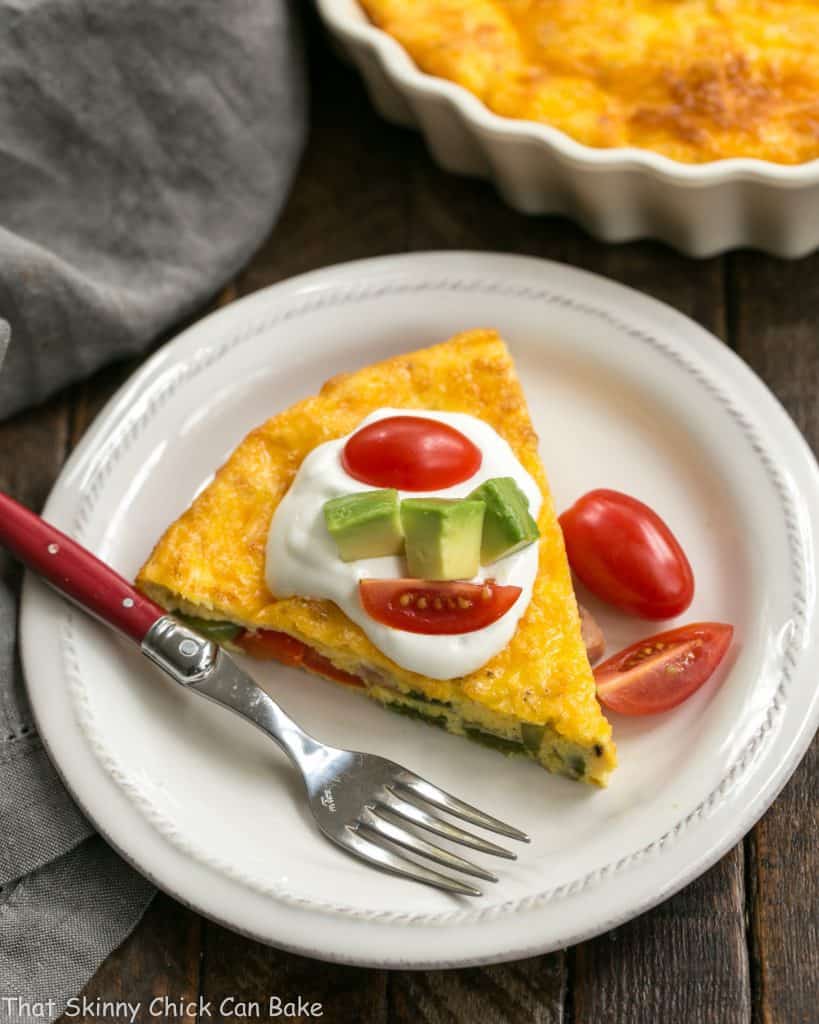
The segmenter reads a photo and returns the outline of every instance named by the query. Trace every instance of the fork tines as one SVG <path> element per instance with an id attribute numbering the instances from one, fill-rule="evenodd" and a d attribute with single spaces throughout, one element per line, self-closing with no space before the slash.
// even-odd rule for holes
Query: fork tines
<path id="1" fill-rule="evenodd" d="M 444 811 L 481 828 L 524 842 L 530 842 L 526 834 L 442 790 L 411 772 L 403 769 L 368 803 L 348 830 L 345 846 L 360 857 L 396 874 L 457 894 L 479 896 L 483 892 L 471 884 L 429 868 L 415 858 L 422 858 L 459 872 L 492 882 L 499 880 L 491 872 L 417 834 L 416 829 L 421 829 L 454 843 L 488 854 L 508 859 L 516 859 L 516 854 L 452 823 L 434 811 Z"/>

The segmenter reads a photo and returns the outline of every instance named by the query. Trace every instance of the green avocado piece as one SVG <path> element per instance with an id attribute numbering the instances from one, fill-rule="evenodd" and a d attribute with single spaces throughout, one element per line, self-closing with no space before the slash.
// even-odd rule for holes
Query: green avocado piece
<path id="1" fill-rule="evenodd" d="M 217 643 L 231 642 L 242 631 L 241 627 L 226 621 L 203 619 L 177 613 L 177 617 L 187 625 L 207 638 Z"/>
<path id="2" fill-rule="evenodd" d="M 467 738 L 484 746 L 490 748 L 507 755 L 520 754 L 524 752 L 524 748 L 521 743 L 491 734 L 475 727 L 464 726 L 464 731 Z"/>
<path id="3" fill-rule="evenodd" d="M 401 553 L 403 542 L 397 489 L 384 489 L 350 494 L 328 500 L 323 507 L 326 526 L 336 544 L 340 558 L 346 562 Z"/>
<path id="4" fill-rule="evenodd" d="M 524 747 L 533 753 L 538 754 L 545 731 L 545 726 L 531 723 L 521 723 L 521 735 Z"/>
<path id="5" fill-rule="evenodd" d="M 417 579 L 436 580 L 468 579 L 478 574 L 482 532 L 485 505 L 480 501 L 418 498 L 403 500 L 401 504 L 401 522 L 403 527 L 409 575 Z"/>
<path id="6" fill-rule="evenodd" d="M 534 542 L 540 536 L 537 524 L 529 512 L 528 500 L 513 479 L 508 476 L 488 479 L 468 496 L 468 500 L 480 500 L 486 505 L 481 548 L 481 565 L 490 564 Z"/>

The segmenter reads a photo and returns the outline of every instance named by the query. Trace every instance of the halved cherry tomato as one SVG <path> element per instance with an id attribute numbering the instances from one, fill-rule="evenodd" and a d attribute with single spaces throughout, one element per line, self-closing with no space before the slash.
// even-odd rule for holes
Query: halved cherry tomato
<path id="1" fill-rule="evenodd" d="M 342 464 L 349 475 L 362 482 L 381 488 L 393 488 L 409 491 L 432 491 L 447 488 L 468 479 L 476 473 L 482 462 L 482 453 L 466 436 L 447 424 L 418 416 L 402 415 L 379 420 L 357 431 L 346 443 L 342 456 Z"/>
<path id="2" fill-rule="evenodd" d="M 711 622 L 688 625 L 647 638 L 625 649 L 596 668 L 594 672 L 599 700 L 607 708 L 625 715 L 640 716 L 666 711 L 683 702 L 708 680 L 728 650 L 733 634 L 732 625 Z"/>
<path id="3" fill-rule="evenodd" d="M 360 687 L 365 684 L 357 677 L 339 669 L 316 651 L 289 635 L 274 630 L 261 630 L 256 632 L 244 631 L 235 641 L 248 655 L 263 660 L 275 660 L 289 666 L 305 668 L 346 684 Z"/>
<path id="4" fill-rule="evenodd" d="M 433 635 L 466 633 L 478 630 L 493 623 L 509 610 L 521 594 L 521 588 L 514 586 L 499 586 L 492 579 L 482 583 L 446 582 L 433 582 L 414 579 L 365 579 L 359 583 L 361 601 L 364 608 L 373 619 L 393 628 L 414 633 Z"/>
<path id="5" fill-rule="evenodd" d="M 694 578 L 688 559 L 668 526 L 653 510 L 638 500 L 615 490 L 593 490 L 582 497 L 560 517 L 570 565 L 580 580 L 598 597 L 626 611 L 647 619 L 665 619 L 681 614 L 692 602 L 694 591 Z"/>

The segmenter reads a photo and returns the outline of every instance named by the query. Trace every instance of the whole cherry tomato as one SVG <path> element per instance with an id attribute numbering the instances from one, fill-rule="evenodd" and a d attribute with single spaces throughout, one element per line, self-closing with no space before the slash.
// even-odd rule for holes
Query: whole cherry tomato
<path id="1" fill-rule="evenodd" d="M 721 623 L 706 622 L 691 624 L 648 638 L 630 646 L 594 669 L 598 698 L 606 708 L 626 715 L 639 716 L 663 712 L 683 702 L 708 680 L 728 650 L 733 634 L 733 626 Z"/>
<path id="2" fill-rule="evenodd" d="M 570 565 L 577 576 L 591 591 L 603 600 L 642 618 L 660 620 L 680 615 L 692 602 L 694 591 L 694 577 L 685 553 L 666 523 L 649 506 L 616 490 L 593 490 L 582 497 L 560 517 Z"/>
<path id="3" fill-rule="evenodd" d="M 350 437 L 343 450 L 342 463 L 347 473 L 355 479 L 378 488 L 392 488 L 408 491 L 433 491 L 447 488 L 472 477 L 481 466 L 482 455 L 477 446 L 458 430 L 444 423 L 418 416 L 402 415 L 381 419 L 362 428 Z"/>

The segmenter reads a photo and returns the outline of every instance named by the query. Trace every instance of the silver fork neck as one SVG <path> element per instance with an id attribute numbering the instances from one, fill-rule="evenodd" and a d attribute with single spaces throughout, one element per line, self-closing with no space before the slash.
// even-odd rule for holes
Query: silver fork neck
<path id="1" fill-rule="evenodd" d="M 179 684 L 243 717 L 270 736 L 288 756 L 305 778 L 332 749 L 324 746 L 299 727 L 263 689 L 227 654 L 215 644 L 171 616 L 163 616 L 152 626 L 141 645 L 143 653 Z"/>
<path id="2" fill-rule="evenodd" d="M 142 641 L 141 647 L 143 654 L 156 664 L 180 685 L 188 687 L 206 678 L 213 671 L 218 659 L 219 649 L 215 643 L 202 636 L 170 615 L 166 615 L 155 621 Z"/>

